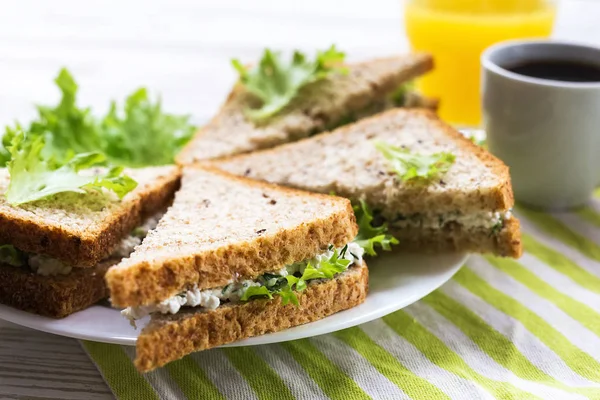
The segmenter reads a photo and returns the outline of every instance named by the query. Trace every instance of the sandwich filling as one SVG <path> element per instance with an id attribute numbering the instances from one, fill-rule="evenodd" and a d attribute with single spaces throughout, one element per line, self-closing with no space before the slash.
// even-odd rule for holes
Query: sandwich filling
<path id="1" fill-rule="evenodd" d="M 0 245 L 0 263 L 6 264 L 17 267 L 28 267 L 37 274 L 45 276 L 67 275 L 72 271 L 73 267 L 62 262 L 62 261 L 47 256 L 23 252 L 10 245 Z M 144 221 L 142 225 L 134 229 L 128 236 L 123 239 L 108 258 L 121 258 L 128 257 L 133 251 L 136 246 L 139 245 L 148 232 L 156 227 L 163 213 L 159 213 Z"/>
<path id="2" fill-rule="evenodd" d="M 389 221 L 390 227 L 400 229 L 407 228 L 440 229 L 454 224 L 462 226 L 469 230 L 474 229 L 482 229 L 490 232 L 490 234 L 495 234 L 502 230 L 506 221 L 513 217 L 511 210 L 503 212 L 486 212 L 462 213 L 458 211 L 444 214 L 426 213 L 421 213 L 409 215 L 398 215 L 395 220 Z"/>
<path id="3" fill-rule="evenodd" d="M 282 297 L 283 304 L 292 303 L 298 305 L 298 300 L 294 292 L 300 292 L 305 289 L 308 281 L 333 279 L 354 264 L 360 264 L 365 250 L 356 243 L 352 242 L 341 248 L 330 247 L 325 251 L 310 259 L 288 265 L 277 271 L 266 273 L 254 280 L 242 280 L 232 281 L 225 286 L 207 289 L 200 289 L 196 286 L 156 304 L 125 308 L 121 313 L 132 322 L 153 313 L 170 314 L 176 314 L 184 307 L 202 308 L 207 311 L 217 309 L 222 303 L 234 303 L 247 301 L 254 298 L 272 298 L 276 295 Z"/>
<path id="4" fill-rule="evenodd" d="M 332 131 L 343 126 L 351 124 L 360 120 L 391 109 L 399 107 L 427 107 L 427 103 L 421 95 L 414 91 L 412 82 L 407 82 L 402 84 L 393 92 L 385 98 L 373 100 L 370 104 L 361 109 L 351 113 L 343 114 L 342 117 L 327 124 L 325 131 Z M 321 133 L 323 129 L 316 128 L 310 135 Z"/>

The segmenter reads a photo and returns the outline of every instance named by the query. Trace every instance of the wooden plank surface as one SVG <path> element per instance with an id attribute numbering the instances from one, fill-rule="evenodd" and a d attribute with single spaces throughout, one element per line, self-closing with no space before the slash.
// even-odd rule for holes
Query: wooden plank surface
<path id="1" fill-rule="evenodd" d="M 112 394 L 95 367 L 84 352 L 78 342 L 75 340 L 19 327 L 8 322 L 0 321 L 0 399 L 6 398 L 25 399 L 47 398 L 58 399 L 78 399 L 101 400 L 113 398 Z"/>
<path id="2" fill-rule="evenodd" d="M 405 51 L 409 46 L 403 33 L 401 0 L 340 1 L 326 0 L 283 1 L 279 0 L 174 0 L 170 1 L 114 0 L 91 2 L 68 0 L 39 1 L 31 0 L 4 0 L 0 6 L 0 124 L 4 125 L 17 119 L 25 121 L 34 114 L 32 103 L 52 103 L 59 96 L 51 81 L 61 66 L 71 69 L 81 86 L 80 102 L 93 107 L 98 112 L 104 112 L 111 98 L 121 99 L 135 88 L 144 85 L 161 94 L 167 110 L 191 114 L 196 122 L 204 121 L 216 110 L 236 77 L 228 61 L 235 56 L 247 61 L 254 59 L 264 47 L 311 50 L 336 43 L 352 60 Z M 37 332 L 0 321 L 0 398 L 104 399 L 113 397 L 93 365 L 75 340 Z M 561 4 L 555 37 L 600 44 L 600 26 L 596 23 L 600 10 L 600 2 L 592 0 L 564 0 Z"/>

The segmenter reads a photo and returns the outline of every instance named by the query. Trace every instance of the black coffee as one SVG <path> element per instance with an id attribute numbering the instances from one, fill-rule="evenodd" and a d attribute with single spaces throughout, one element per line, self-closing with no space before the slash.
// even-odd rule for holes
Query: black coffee
<path id="1" fill-rule="evenodd" d="M 539 61 L 528 61 L 505 68 L 514 73 L 531 77 L 558 81 L 577 82 L 600 82 L 600 65 L 571 61 L 545 60 Z"/>

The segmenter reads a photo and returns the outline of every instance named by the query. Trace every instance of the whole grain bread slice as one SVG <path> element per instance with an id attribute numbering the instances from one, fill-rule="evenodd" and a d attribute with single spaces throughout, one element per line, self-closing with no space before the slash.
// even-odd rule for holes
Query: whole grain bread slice
<path id="1" fill-rule="evenodd" d="M 142 372 L 147 372 L 183 357 L 191 352 L 204 350 L 246 338 L 279 331 L 318 320 L 343 310 L 351 308 L 364 302 L 368 289 L 368 270 L 364 262 L 360 265 L 354 266 L 333 279 L 324 281 L 310 281 L 306 290 L 297 294 L 300 307 L 291 304 L 283 305 L 279 296 L 271 300 L 253 300 L 243 303 L 225 304 L 212 311 L 204 311 L 188 309 L 173 315 L 154 315 L 149 325 L 144 328 L 137 340 L 135 366 Z"/>
<path id="2" fill-rule="evenodd" d="M 499 256 L 506 257 L 519 258 L 522 253 L 522 246 L 519 220 L 512 217 L 505 221 L 501 230 L 491 234 L 489 229 L 479 228 L 470 228 L 457 224 L 450 224 L 441 229 L 409 227 L 398 229 L 391 229 L 390 233 L 399 240 L 399 244 L 393 248 L 404 251 L 421 253 L 454 252 L 481 253 L 492 253 Z"/>
<path id="3" fill-rule="evenodd" d="M 110 266 L 115 264 L 119 260 L 107 260 L 93 268 L 77 269 L 66 275 L 48 276 L 42 276 L 24 267 L 16 267 L 0 263 L 0 303 L 19 309 L 45 316 L 56 318 L 61 318 L 88 307 L 107 297 L 108 293 L 104 279 L 105 273 Z"/>
<path id="4" fill-rule="evenodd" d="M 244 112 L 245 107 L 255 102 L 254 97 L 239 84 L 235 86 L 217 115 L 205 126 L 201 128 L 177 158 L 177 163 L 183 165 L 191 164 L 199 161 L 249 152 L 272 147 L 303 138 L 339 125 L 344 121 L 351 120 L 379 111 L 379 105 L 385 105 L 388 97 L 402 84 L 433 69 L 433 61 L 431 55 L 418 53 L 394 57 L 378 59 L 347 65 L 348 74 L 335 74 L 323 80 L 313 83 L 302 89 L 298 97 L 281 112 L 263 125 L 258 125 L 246 118 Z"/>
<path id="5" fill-rule="evenodd" d="M 312 257 L 330 244 L 339 247 L 353 241 L 358 229 L 350 202 L 346 199 L 289 189 L 234 176 L 217 170 L 189 167 L 183 170 L 181 190 L 176 193 L 174 203 L 163 217 L 155 230 L 151 231 L 130 257 L 108 271 L 106 277 L 113 305 L 120 307 L 135 306 L 157 303 L 193 285 L 201 289 L 219 287 L 239 278 L 252 279 L 263 273 L 277 271 L 286 265 Z"/>
<path id="6" fill-rule="evenodd" d="M 179 186 L 180 172 L 177 166 L 163 166 L 138 169 L 125 169 L 126 173 L 138 182 L 138 186 L 120 201 L 99 192 L 93 192 L 83 195 L 75 193 L 61 193 L 50 198 L 18 206 L 13 206 L 7 203 L 3 195 L 0 195 L 0 244 L 10 244 L 25 252 L 49 256 L 74 267 L 93 267 L 111 254 L 113 250 L 125 236 L 145 218 L 164 208 L 173 199 L 173 194 Z M 1 169 L 0 174 L 0 193 L 4 193 L 9 183 L 9 176 L 6 169 Z"/>
<path id="7" fill-rule="evenodd" d="M 514 203 L 508 168 L 502 162 L 443 122 L 432 111 L 417 109 L 394 109 L 333 131 L 264 151 L 211 161 L 207 164 L 235 174 L 291 187 L 322 193 L 335 193 L 353 201 L 364 200 L 373 208 L 380 211 L 385 218 L 393 220 L 400 214 L 463 212 L 510 210 Z M 426 185 L 400 181 L 391 169 L 389 163 L 373 145 L 375 139 L 422 154 L 449 152 L 457 157 L 447 173 Z"/>

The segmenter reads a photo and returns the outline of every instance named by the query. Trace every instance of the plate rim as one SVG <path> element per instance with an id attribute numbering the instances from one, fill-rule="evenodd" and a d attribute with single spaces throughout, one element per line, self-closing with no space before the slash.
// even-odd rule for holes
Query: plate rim
<path id="1" fill-rule="evenodd" d="M 439 279 L 428 288 L 402 302 L 394 303 L 370 313 L 365 317 L 349 318 L 343 322 L 339 322 L 330 329 L 326 327 L 317 328 L 317 334 L 309 329 L 305 329 L 282 340 L 269 340 L 270 336 L 288 331 L 286 330 L 249 338 L 215 347 L 216 348 L 253 346 L 278 343 L 314 337 L 335 332 L 346 329 L 376 320 L 406 307 L 424 298 L 447 282 L 459 271 L 471 255 L 469 253 L 450 253 L 446 255 L 456 257 L 456 261 L 444 271 L 443 279 Z M 40 324 L 39 320 L 52 322 L 60 320 L 38 315 L 0 304 L 0 320 L 4 320 L 20 326 L 43 332 L 73 339 L 128 346 L 135 346 L 136 339 L 117 335 L 105 337 L 72 331 L 68 331 L 61 327 L 57 328 L 50 325 Z M 354 307 L 335 314 L 356 310 Z M 312 322 L 301 326 L 310 326 Z M 442 254 L 434 254 L 438 257 Z M 365 304 L 366 301 L 357 306 Z M 84 312 L 88 309 L 77 312 Z"/>

